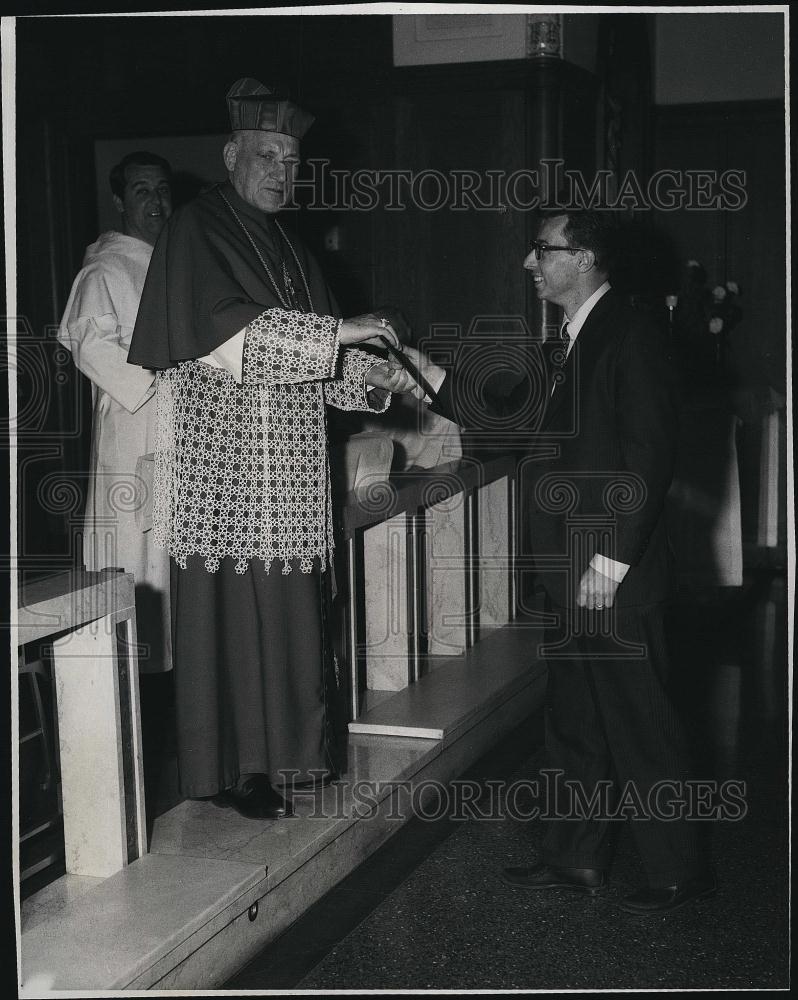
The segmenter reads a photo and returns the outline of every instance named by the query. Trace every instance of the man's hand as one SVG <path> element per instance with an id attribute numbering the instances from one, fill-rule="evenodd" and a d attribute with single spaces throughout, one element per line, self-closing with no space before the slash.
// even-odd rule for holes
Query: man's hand
<path id="1" fill-rule="evenodd" d="M 433 363 L 418 349 L 405 345 L 402 350 L 434 392 L 438 391 L 446 375 L 445 369 Z M 411 390 L 413 395 L 420 400 L 428 399 L 425 390 L 414 382 L 415 388 Z"/>
<path id="2" fill-rule="evenodd" d="M 401 367 L 394 362 L 390 360 L 373 365 L 366 374 L 366 385 L 393 392 L 403 393 L 412 392 L 416 387 L 416 383 L 405 369 Z"/>
<path id="3" fill-rule="evenodd" d="M 612 607 L 619 584 L 609 577 L 588 566 L 581 578 L 577 598 L 577 604 L 590 610 L 594 609 L 599 611 L 608 609 Z"/>
<path id="4" fill-rule="evenodd" d="M 383 336 L 395 347 L 399 347 L 399 340 L 393 328 L 387 319 L 374 313 L 368 313 L 341 321 L 339 339 L 341 344 L 345 346 L 373 342 L 374 346 L 383 346 L 378 338 Z"/>

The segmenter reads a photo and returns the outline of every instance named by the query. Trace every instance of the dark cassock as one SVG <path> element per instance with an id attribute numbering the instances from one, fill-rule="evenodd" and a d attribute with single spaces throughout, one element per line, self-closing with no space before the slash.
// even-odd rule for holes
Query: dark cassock
<path id="1" fill-rule="evenodd" d="M 376 360 L 372 354 L 339 344 L 340 313 L 315 260 L 295 235 L 289 235 L 275 218 L 246 201 L 229 181 L 206 192 L 174 214 L 154 249 L 128 361 L 157 371 L 157 437 L 152 524 L 157 543 L 170 553 L 178 752 L 181 791 L 188 797 L 207 797 L 234 785 L 241 774 L 267 774 L 272 785 L 309 781 L 336 768 L 325 707 L 330 695 L 329 645 L 325 632 L 325 578 L 333 547 L 325 405 L 347 410 L 385 410 L 390 396 L 366 387 L 365 376 Z M 287 101 L 259 104 L 260 119 L 254 124 L 241 117 L 252 107 L 231 101 L 232 128 L 259 128 L 300 138 L 313 119 Z"/>

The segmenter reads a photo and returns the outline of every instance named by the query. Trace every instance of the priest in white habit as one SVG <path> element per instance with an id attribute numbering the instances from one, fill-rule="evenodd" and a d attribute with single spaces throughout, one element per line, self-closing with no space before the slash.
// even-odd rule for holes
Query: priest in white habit
<path id="1" fill-rule="evenodd" d="M 147 517 L 155 435 L 155 372 L 127 364 L 127 356 L 153 247 L 172 210 L 170 165 L 152 152 L 139 151 L 127 155 L 109 173 L 114 203 L 119 213 L 121 231 L 105 231 L 86 251 L 82 268 L 75 279 L 57 335 L 60 342 L 71 351 L 76 366 L 90 381 L 93 395 L 90 462 L 84 523 L 83 553 L 86 569 L 93 571 L 115 566 L 135 575 L 139 670 L 149 674 L 171 669 L 168 555 L 154 543 Z"/>
<path id="2" fill-rule="evenodd" d="M 301 140 L 314 118 L 257 81 L 243 78 L 227 94 L 232 136 L 222 152 L 229 179 L 175 213 L 156 245 L 129 354 L 130 363 L 157 370 L 158 434 L 154 498 L 155 538 L 170 554 L 178 755 L 181 792 L 189 798 L 210 798 L 251 818 L 277 818 L 291 813 L 284 787 L 317 786 L 336 774 L 326 709 L 330 698 L 329 644 L 325 632 L 325 581 L 333 546 L 325 408 L 385 411 L 392 391 L 409 390 L 413 384 L 401 367 L 351 346 L 383 336 L 395 347 L 399 342 L 388 320 L 373 313 L 343 320 L 318 266 L 300 240 L 281 226 L 276 215 L 290 198 Z"/>

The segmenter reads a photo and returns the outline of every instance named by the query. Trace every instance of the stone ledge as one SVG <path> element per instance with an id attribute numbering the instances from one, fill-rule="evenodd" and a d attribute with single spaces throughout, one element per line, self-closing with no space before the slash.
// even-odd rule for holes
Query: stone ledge
<path id="1" fill-rule="evenodd" d="M 381 699 L 349 725 L 349 733 L 390 736 L 401 736 L 443 740 L 445 745 L 507 699 L 537 681 L 546 671 L 545 664 L 537 657 L 537 647 L 543 636 L 543 629 L 534 619 L 522 618 L 514 622 L 491 631 L 463 655 L 440 662 L 412 685 Z"/>
<path id="2" fill-rule="evenodd" d="M 271 822 L 248 820 L 209 802 L 185 801 L 155 821 L 149 854 L 107 879 L 64 877 L 22 903 L 22 995 L 37 996 L 50 990 L 169 989 L 212 989 L 220 986 L 400 828 L 412 813 L 401 795 L 422 782 L 446 782 L 455 778 L 542 703 L 546 671 L 528 655 L 542 633 L 509 627 L 489 636 L 457 661 L 439 667 L 419 682 L 436 705 L 425 718 L 435 720 L 443 735 L 437 739 L 350 733 L 348 770 L 339 784 L 295 798 L 296 818 Z M 257 916 L 247 913 L 257 903 Z"/>
<path id="3" fill-rule="evenodd" d="M 240 911 L 240 898 L 266 881 L 266 866 L 225 861 L 148 854 L 107 879 L 99 879 L 65 876 L 32 897 L 22 905 L 21 940 L 22 996 L 36 996 L 51 990 L 104 990 L 125 988 L 135 977 L 173 953 L 200 930 L 205 940 Z"/>

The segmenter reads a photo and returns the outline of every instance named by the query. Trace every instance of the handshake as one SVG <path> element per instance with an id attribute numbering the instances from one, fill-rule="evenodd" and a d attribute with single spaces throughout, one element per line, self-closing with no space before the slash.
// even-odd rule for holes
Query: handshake
<path id="1" fill-rule="evenodd" d="M 366 375 L 367 385 L 394 393 L 408 393 L 420 400 L 430 401 L 445 377 L 445 370 L 433 364 L 419 351 L 403 342 L 409 338 L 410 330 L 401 314 L 392 309 L 384 309 L 377 312 L 365 314 L 342 321 L 339 334 L 340 344 L 347 346 L 374 346 L 388 352 L 389 357 L 373 366 Z"/>

